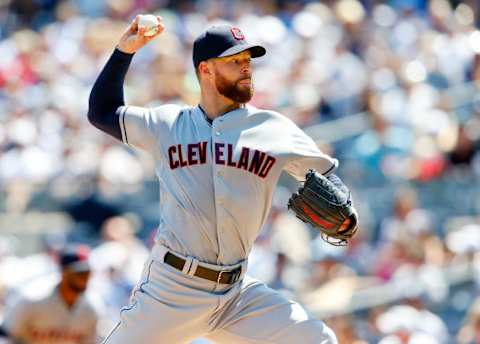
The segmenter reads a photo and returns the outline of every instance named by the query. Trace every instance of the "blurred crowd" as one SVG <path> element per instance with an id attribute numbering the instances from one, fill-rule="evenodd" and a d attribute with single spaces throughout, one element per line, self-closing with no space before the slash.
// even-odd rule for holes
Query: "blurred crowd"
<path id="1" fill-rule="evenodd" d="M 281 180 L 269 219 L 255 245 L 250 261 L 250 274 L 303 302 L 310 310 L 326 320 L 337 333 L 341 343 L 480 343 L 480 301 L 475 302 L 480 278 L 480 187 L 477 179 L 480 173 L 480 105 L 477 91 L 480 74 L 480 9 L 477 1 L 415 0 L 402 1 L 346 0 L 316 1 L 286 0 L 246 1 L 88 0 L 0 0 L 0 296 L 5 307 L 22 294 L 35 294 L 54 284 L 59 275 L 51 261 L 52 252 L 68 240 L 92 245 L 93 274 L 89 290 L 100 296 L 106 316 L 99 326 L 102 334 L 118 319 L 118 309 L 125 304 L 142 268 L 160 211 L 152 159 L 140 152 L 133 152 L 95 129 L 86 120 L 89 90 L 129 21 L 138 13 L 155 13 L 163 16 L 167 31 L 136 54 L 126 81 L 126 103 L 150 107 L 167 102 L 195 104 L 198 99 L 198 87 L 191 59 L 192 40 L 208 25 L 225 21 L 236 23 L 251 41 L 258 41 L 267 47 L 267 55 L 254 61 L 255 106 L 279 110 L 303 128 L 333 124 L 334 134 L 330 143 L 316 137 L 323 149 L 341 160 L 339 173 L 351 187 L 362 222 L 357 238 L 346 248 L 331 247 L 286 211 L 286 201 L 296 185 L 285 175 Z M 349 129 L 348 122 L 361 116 L 363 125 Z"/>

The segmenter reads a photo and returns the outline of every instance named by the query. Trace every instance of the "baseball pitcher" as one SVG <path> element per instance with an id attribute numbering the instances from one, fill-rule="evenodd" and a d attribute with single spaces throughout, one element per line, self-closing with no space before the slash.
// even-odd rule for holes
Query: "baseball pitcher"
<path id="1" fill-rule="evenodd" d="M 251 59 L 265 55 L 265 47 L 249 43 L 240 28 L 226 25 L 210 27 L 195 40 L 193 48 L 193 63 L 201 89 L 200 102 L 195 107 L 165 104 L 155 108 L 145 108 L 125 104 L 123 96 L 124 79 L 134 54 L 164 30 L 162 19 L 158 17 L 156 33 L 146 35 L 146 28 L 138 16 L 127 29 L 96 81 L 90 94 L 88 118 L 93 125 L 127 145 L 145 150 L 155 159 L 160 191 L 160 222 L 155 244 L 145 266 L 142 279 L 132 293 L 131 304 L 121 310 L 120 321 L 105 340 L 107 344 L 156 343 L 186 343 L 200 336 L 219 343 L 337 343 L 335 335 L 323 322 L 312 317 L 297 303 L 290 300 L 260 282 L 245 276 L 248 255 L 269 211 L 273 192 L 282 170 L 301 180 L 309 179 L 299 192 L 293 195 L 289 205 L 302 220 L 328 231 L 326 236 L 336 239 L 337 244 L 345 243 L 355 231 L 357 222 L 348 190 L 333 172 L 337 167 L 338 161 L 321 152 L 313 141 L 289 119 L 274 111 L 255 108 L 248 104 L 253 94 Z"/>

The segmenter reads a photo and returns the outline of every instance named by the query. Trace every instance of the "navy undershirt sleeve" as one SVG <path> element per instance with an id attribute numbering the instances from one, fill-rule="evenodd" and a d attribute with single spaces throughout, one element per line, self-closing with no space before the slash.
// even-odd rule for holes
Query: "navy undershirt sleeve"
<path id="1" fill-rule="evenodd" d="M 8 333 L 1 325 L 0 327 L 0 338 L 5 337 L 9 337 Z"/>
<path id="2" fill-rule="evenodd" d="M 134 54 L 130 54 L 124 53 L 117 49 L 113 53 L 106 64 L 95 82 L 90 94 L 89 101 L 88 119 L 94 126 L 120 140 L 122 139 L 118 116 L 116 112 L 119 107 L 125 104 L 124 100 L 123 87 L 125 77 Z"/>

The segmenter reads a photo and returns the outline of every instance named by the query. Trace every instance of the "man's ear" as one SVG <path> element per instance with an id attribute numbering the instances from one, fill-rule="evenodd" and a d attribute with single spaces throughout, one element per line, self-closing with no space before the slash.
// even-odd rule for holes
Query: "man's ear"
<path id="1" fill-rule="evenodd" d="M 205 74 L 210 75 L 211 73 L 211 69 L 209 65 L 206 61 L 202 61 L 199 65 L 198 68 L 200 72 L 200 74 Z"/>

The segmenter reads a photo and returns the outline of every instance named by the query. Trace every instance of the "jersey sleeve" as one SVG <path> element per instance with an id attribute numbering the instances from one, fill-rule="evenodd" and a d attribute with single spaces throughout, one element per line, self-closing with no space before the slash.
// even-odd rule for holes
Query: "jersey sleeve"
<path id="1" fill-rule="evenodd" d="M 161 131 L 165 126 L 166 122 L 172 115 L 179 112 L 180 106 L 169 104 L 154 108 L 148 108 L 128 105 L 120 106 L 117 110 L 118 119 L 121 133 L 121 139 L 125 144 L 145 150 L 152 153 L 156 153 L 161 139 Z"/>
<path id="2" fill-rule="evenodd" d="M 158 121 L 152 114 L 151 109 L 142 107 L 125 105 L 119 107 L 117 110 L 118 119 L 120 127 L 122 142 L 130 146 L 131 146 L 147 150 L 152 150 L 156 141 L 157 135 L 156 125 Z"/>
<path id="3" fill-rule="evenodd" d="M 6 331 L 10 337 L 16 340 L 20 341 L 26 336 L 26 332 L 28 328 L 32 310 L 28 301 L 24 300 L 20 301 L 7 311 L 5 315 L 5 320 L 2 326 Z"/>
<path id="4" fill-rule="evenodd" d="M 291 125 L 289 147 L 290 152 L 288 161 L 284 167 L 284 170 L 298 180 L 304 180 L 305 176 L 309 169 L 314 169 L 324 175 L 328 175 L 334 171 L 338 167 L 339 161 L 322 152 L 312 138 L 292 122 Z"/>

